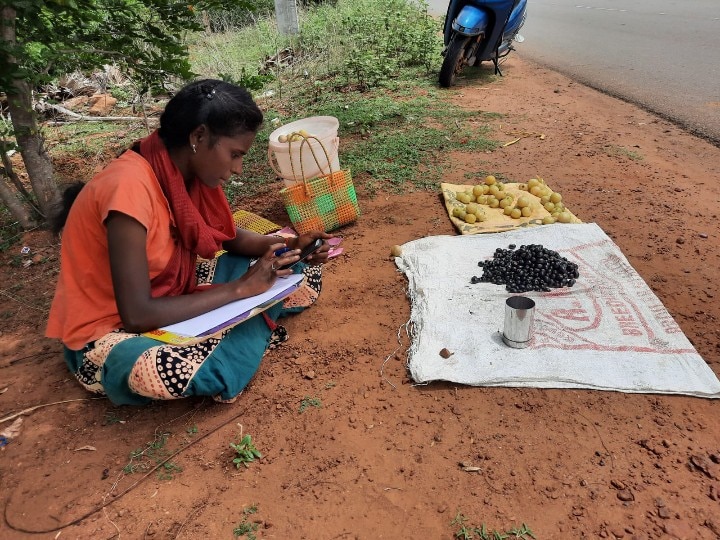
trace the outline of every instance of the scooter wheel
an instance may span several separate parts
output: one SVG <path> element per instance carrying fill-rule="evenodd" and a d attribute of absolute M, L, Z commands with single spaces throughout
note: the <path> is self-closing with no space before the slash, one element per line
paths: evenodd
<path fill-rule="evenodd" d="M 457 76 L 467 64 L 467 56 L 468 52 L 466 48 L 470 40 L 470 37 L 463 37 L 455 36 L 450 43 L 440 70 L 439 79 L 439 85 L 446 88 L 455 84 Z"/>

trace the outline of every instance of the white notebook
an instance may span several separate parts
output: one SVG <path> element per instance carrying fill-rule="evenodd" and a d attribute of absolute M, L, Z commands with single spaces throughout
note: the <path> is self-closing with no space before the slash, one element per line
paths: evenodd
<path fill-rule="evenodd" d="M 294 274 L 290 276 L 278 278 L 271 288 L 267 291 L 255 296 L 235 301 L 195 317 L 144 334 L 145 336 L 171 343 L 185 343 L 217 332 L 223 329 L 240 323 L 262 312 L 289 295 L 299 287 L 304 278 L 304 274 Z"/>

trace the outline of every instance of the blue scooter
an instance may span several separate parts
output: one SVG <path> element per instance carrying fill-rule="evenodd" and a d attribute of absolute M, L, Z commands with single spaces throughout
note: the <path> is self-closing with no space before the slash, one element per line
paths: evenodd
<path fill-rule="evenodd" d="M 444 87 L 449 87 L 454 84 L 457 76 L 465 66 L 479 66 L 482 61 L 492 60 L 495 67 L 495 73 L 502 75 L 499 68 L 499 59 L 507 55 L 513 48 L 513 41 L 523 42 L 522 36 L 517 35 L 525 21 L 527 4 L 527 0 L 450 0 L 444 24 L 444 42 L 446 47 L 443 53 L 444 59 L 439 76 L 439 84 Z"/>

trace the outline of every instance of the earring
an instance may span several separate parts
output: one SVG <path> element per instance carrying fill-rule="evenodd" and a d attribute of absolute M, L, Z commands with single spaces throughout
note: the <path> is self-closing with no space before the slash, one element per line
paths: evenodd
<path fill-rule="evenodd" d="M 194 144 L 191 145 L 192 151 L 195 155 L 196 151 L 196 145 Z"/>

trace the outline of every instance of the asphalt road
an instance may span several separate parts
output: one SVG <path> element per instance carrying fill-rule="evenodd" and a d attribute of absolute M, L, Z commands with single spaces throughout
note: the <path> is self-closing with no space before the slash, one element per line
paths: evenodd
<path fill-rule="evenodd" d="M 527 20 L 521 32 L 526 41 L 516 46 L 519 55 L 548 66 L 590 86 L 639 105 L 677 123 L 690 131 L 720 144 L 720 0 L 586 0 L 529 0 Z M 430 12 L 444 17 L 448 3 L 439 0 L 430 0 Z"/>

